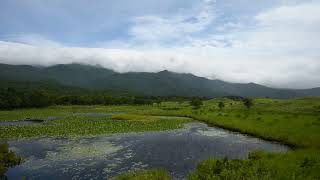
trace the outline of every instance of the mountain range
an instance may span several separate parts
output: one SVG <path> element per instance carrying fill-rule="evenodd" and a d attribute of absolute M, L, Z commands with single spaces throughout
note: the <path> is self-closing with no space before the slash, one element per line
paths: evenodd
<path fill-rule="evenodd" d="M 219 80 L 212 80 L 202 77 L 198 77 L 192 74 L 184 73 L 176 73 L 165 70 L 157 73 L 139 72 L 118 73 L 112 70 L 97 66 L 78 64 L 63 64 L 46 67 L 42 67 L 26 65 L 16 65 L 0 64 L 0 80 L 2 88 L 12 85 L 23 87 L 25 84 L 34 85 L 46 82 L 54 86 L 70 87 L 77 88 L 97 90 L 106 90 L 136 93 L 151 96 L 182 96 L 189 97 L 193 96 L 210 97 L 235 96 L 250 97 L 292 98 L 311 96 L 320 96 L 320 88 L 298 90 L 292 89 L 282 89 L 272 88 L 253 83 L 242 84 L 240 83 L 231 83 Z"/>

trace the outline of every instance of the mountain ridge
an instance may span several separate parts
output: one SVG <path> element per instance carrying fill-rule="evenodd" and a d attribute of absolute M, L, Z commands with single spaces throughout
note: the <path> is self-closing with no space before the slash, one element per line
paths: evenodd
<path fill-rule="evenodd" d="M 188 97 L 192 96 L 211 97 L 232 96 L 255 97 L 288 98 L 294 98 L 308 96 L 320 96 L 320 88 L 302 89 L 285 89 L 273 88 L 254 83 L 232 83 L 216 79 L 212 80 L 204 77 L 199 77 L 189 73 L 178 73 L 165 70 L 153 73 L 147 72 L 135 72 L 119 73 L 109 69 L 97 66 L 80 64 L 62 64 L 45 67 L 37 67 L 30 65 L 16 65 L 0 64 L 0 79 L 19 82 L 31 82 L 36 83 L 42 81 L 55 81 L 62 85 L 87 89 L 121 91 L 125 91 L 142 94 L 150 96 L 184 96 Z"/>

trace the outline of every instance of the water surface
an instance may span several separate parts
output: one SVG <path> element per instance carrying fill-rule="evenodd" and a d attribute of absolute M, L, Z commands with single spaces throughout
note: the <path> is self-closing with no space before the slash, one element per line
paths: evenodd
<path fill-rule="evenodd" d="M 36 120 L 23 120 L 7 121 L 0 121 L 0 126 L 10 126 L 25 125 L 29 125 L 40 124 L 46 121 L 38 119 Z"/>
<path fill-rule="evenodd" d="M 51 116 L 44 119 L 31 119 L 27 118 L 29 119 L 18 120 L 4 121 L 0 121 L 0 126 L 11 126 L 28 125 L 33 125 L 40 124 L 55 120 L 60 119 L 57 117 Z"/>
<path fill-rule="evenodd" d="M 120 134 L 109 136 L 73 138 L 45 138 L 16 140 L 8 142 L 12 150 L 27 159 L 24 163 L 9 170 L 6 175 L 11 179 L 20 179 L 23 177 L 46 180 L 51 179 L 106 179 L 130 170 L 136 170 L 150 168 L 164 168 L 168 170 L 175 179 L 184 179 L 190 171 L 194 169 L 199 161 L 206 159 L 210 157 L 246 158 L 249 152 L 260 149 L 267 151 L 286 151 L 290 149 L 283 145 L 236 133 L 213 127 L 209 127 L 205 124 L 201 123 L 188 123 L 185 129 L 172 131 Z"/>

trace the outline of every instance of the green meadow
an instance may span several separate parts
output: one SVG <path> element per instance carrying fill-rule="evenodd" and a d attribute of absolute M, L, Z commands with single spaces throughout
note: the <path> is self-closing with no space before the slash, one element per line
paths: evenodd
<path fill-rule="evenodd" d="M 116 133 L 152 131 L 161 131 L 182 128 L 184 123 L 198 121 L 232 130 L 289 145 L 294 149 L 285 153 L 277 153 L 255 152 L 250 154 L 248 159 L 243 160 L 211 159 L 200 162 L 195 172 L 190 172 L 189 179 L 260 179 L 320 179 L 320 98 L 309 98 L 285 100 L 261 98 L 253 99 L 253 105 L 249 108 L 245 107 L 242 101 L 221 98 L 204 101 L 200 108 L 195 109 L 186 102 L 163 102 L 159 104 L 134 106 L 56 106 L 40 109 L 23 109 L 7 111 L 0 111 L 0 121 L 8 121 L 19 120 L 28 118 L 43 119 L 50 117 L 57 117 L 58 119 L 41 124 L 17 126 L 0 126 L 0 135 L 2 139 L 35 137 L 80 136 L 92 136 Z M 150 170 L 152 171 L 132 172 L 118 177 L 118 179 L 166 179 L 168 174 L 161 170 Z M 93 116 L 82 116 L 76 113 L 111 113 L 110 116 L 97 117 Z M 219 108 L 221 102 L 225 105 Z"/>

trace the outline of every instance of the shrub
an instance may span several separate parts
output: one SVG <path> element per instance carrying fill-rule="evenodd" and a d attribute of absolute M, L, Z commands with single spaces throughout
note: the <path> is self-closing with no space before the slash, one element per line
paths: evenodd
<path fill-rule="evenodd" d="M 0 179 L 4 178 L 5 179 L 6 179 L 4 175 L 8 169 L 9 168 L 20 164 L 22 160 L 22 158 L 18 156 L 12 151 L 9 150 L 9 145 L 5 143 L 6 144 L 0 144 Z"/>
<path fill-rule="evenodd" d="M 253 103 L 251 99 L 244 99 L 243 102 L 245 107 L 249 109 L 253 106 Z"/>
<path fill-rule="evenodd" d="M 202 100 L 198 98 L 193 98 L 190 103 L 191 107 L 192 105 L 194 109 L 199 109 L 203 104 Z"/>
<path fill-rule="evenodd" d="M 224 108 L 225 106 L 223 102 L 219 102 L 218 106 L 220 110 Z"/>

